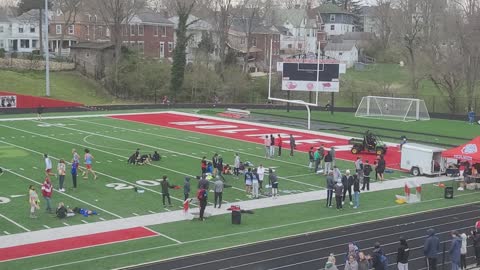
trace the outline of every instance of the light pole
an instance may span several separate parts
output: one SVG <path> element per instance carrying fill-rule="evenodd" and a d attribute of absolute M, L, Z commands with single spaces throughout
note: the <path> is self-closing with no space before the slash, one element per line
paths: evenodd
<path fill-rule="evenodd" d="M 44 37 L 45 35 L 45 41 L 46 41 L 44 45 L 45 54 L 46 66 L 45 65 L 46 73 L 46 96 L 50 96 L 50 83 L 49 64 L 49 40 L 48 36 L 49 32 L 48 30 L 49 28 L 48 9 L 48 0 L 45 0 L 45 32 Z M 42 31 L 42 29 L 39 30 Z"/>

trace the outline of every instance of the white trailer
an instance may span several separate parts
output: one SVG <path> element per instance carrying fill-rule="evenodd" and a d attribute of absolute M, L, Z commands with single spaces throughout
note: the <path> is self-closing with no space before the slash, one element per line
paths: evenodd
<path fill-rule="evenodd" d="M 403 145 L 401 153 L 401 169 L 408 170 L 411 174 L 415 176 L 424 175 L 440 175 L 445 173 L 447 160 L 441 156 L 442 152 L 446 149 L 431 146 L 418 144 L 414 143 L 407 143 Z"/>

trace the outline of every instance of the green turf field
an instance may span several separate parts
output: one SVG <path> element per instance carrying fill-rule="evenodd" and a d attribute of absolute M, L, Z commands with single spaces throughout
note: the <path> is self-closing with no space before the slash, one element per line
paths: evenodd
<path fill-rule="evenodd" d="M 281 182 L 281 195 L 324 189 L 325 177 L 308 172 L 307 154 L 297 154 L 294 159 L 287 157 L 271 160 L 264 160 L 264 149 L 255 144 L 183 131 L 101 117 L 46 120 L 40 122 L 31 120 L 0 122 L 0 166 L 8 171 L 1 175 L 0 204 L 0 235 L 11 234 L 57 227 L 130 217 L 180 209 L 183 198 L 183 190 L 171 190 L 173 207 L 164 208 L 161 202 L 161 190 L 157 180 L 166 174 L 174 185 L 182 185 L 185 175 L 194 176 L 200 174 L 200 160 L 203 155 L 209 158 L 216 152 L 222 155 L 225 163 L 232 163 L 234 153 L 238 152 L 243 160 L 276 168 Z M 423 194 L 424 203 L 400 206 L 394 203 L 394 194 L 402 194 L 403 190 L 391 190 L 362 194 L 360 212 L 349 208 L 342 212 L 324 208 L 324 202 L 312 202 L 257 210 L 254 215 L 246 216 L 241 227 L 230 226 L 230 215 L 216 216 L 203 223 L 188 221 L 153 226 L 150 228 L 183 243 L 177 243 L 161 236 L 19 260 L 0 264 L 0 269 L 106 269 L 167 258 L 295 234 L 324 229 L 398 215 L 477 201 L 478 194 L 467 191 L 449 201 L 443 199 L 443 190 L 433 186 L 425 186 Z M 81 149 L 89 148 L 95 158 L 94 168 L 99 176 L 97 180 L 79 178 L 79 189 L 72 191 L 70 175 L 66 177 L 67 193 L 55 192 L 53 196 L 54 205 L 61 201 L 72 207 L 79 206 L 98 210 L 101 215 L 88 217 L 77 216 L 61 221 L 41 211 L 38 219 L 30 219 L 28 215 L 27 189 L 32 183 L 39 189 L 44 177 L 43 152 L 51 156 L 55 168 L 59 158 L 71 161 L 71 148 Z M 163 159 L 150 166 L 127 165 L 126 159 L 137 149 L 150 153 L 158 149 Z M 226 175 L 227 184 L 232 185 L 224 193 L 224 200 L 231 202 L 249 199 L 243 190 L 243 180 Z M 352 162 L 336 161 L 341 169 L 353 168 Z M 387 175 L 387 179 L 404 178 L 406 174 L 397 172 Z M 146 190 L 143 194 L 133 192 L 135 186 Z M 58 186 L 58 180 L 53 178 L 54 187 Z M 43 199 L 40 206 L 45 207 Z"/>

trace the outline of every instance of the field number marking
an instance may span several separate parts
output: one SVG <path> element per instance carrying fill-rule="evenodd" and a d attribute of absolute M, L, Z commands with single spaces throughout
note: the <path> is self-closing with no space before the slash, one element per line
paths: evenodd
<path fill-rule="evenodd" d="M 110 183 L 105 185 L 107 186 L 105 187 L 113 188 L 116 190 L 127 190 L 134 189 L 135 187 L 131 185 L 129 185 L 122 183 Z M 158 186 L 162 184 L 158 181 L 154 180 L 140 180 L 136 181 L 136 184 L 147 187 L 149 187 Z"/>
<path fill-rule="evenodd" d="M 10 202 L 11 200 L 8 198 L 4 197 L 0 197 L 0 204 L 5 204 Z"/>

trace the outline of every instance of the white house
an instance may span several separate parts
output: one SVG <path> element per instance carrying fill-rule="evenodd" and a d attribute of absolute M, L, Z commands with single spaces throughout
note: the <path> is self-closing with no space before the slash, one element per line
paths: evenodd
<path fill-rule="evenodd" d="M 16 17 L 11 16 L 4 11 L 0 11 L 0 49 L 3 49 L 8 52 L 30 53 L 34 50 L 39 49 L 40 46 L 39 41 L 39 31 L 40 31 L 38 23 L 38 10 L 32 10 L 25 13 L 20 16 Z"/>
<path fill-rule="evenodd" d="M 358 48 L 354 42 L 345 42 L 339 43 L 329 42 L 325 48 L 325 56 L 329 56 L 327 57 L 338 60 L 343 63 L 349 68 L 353 67 L 354 63 L 358 62 Z"/>
<path fill-rule="evenodd" d="M 356 15 L 342 10 L 337 6 L 333 4 L 324 4 L 317 8 L 321 15 L 322 19 L 324 23 L 324 29 L 328 36 L 335 36 L 342 35 L 349 32 L 355 32 L 356 30 L 355 25 L 355 21 Z"/>
<path fill-rule="evenodd" d="M 188 28 L 187 35 L 191 35 L 188 45 L 186 49 L 187 57 L 187 62 L 192 62 L 198 55 L 198 46 L 202 39 L 202 36 L 208 33 L 212 38 L 214 45 L 214 52 L 209 55 L 210 59 L 215 61 L 219 60 L 219 43 L 218 38 L 215 33 L 214 27 L 208 22 L 204 20 L 197 18 L 196 16 L 190 15 L 187 21 L 187 24 L 190 24 Z M 179 20 L 178 16 L 175 16 L 168 19 L 174 23 L 175 31 L 178 27 Z M 176 43 L 177 39 L 176 32 L 174 34 L 174 42 Z"/>
<path fill-rule="evenodd" d="M 291 9 L 275 9 L 272 13 L 273 23 L 280 33 L 280 50 L 282 55 L 289 55 L 302 53 L 313 53 L 317 52 L 317 35 L 318 29 L 316 21 L 309 18 L 307 10 L 300 8 L 293 8 Z"/>

